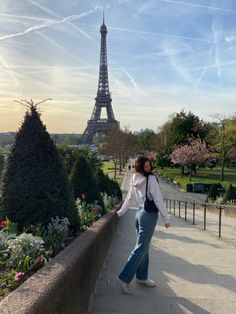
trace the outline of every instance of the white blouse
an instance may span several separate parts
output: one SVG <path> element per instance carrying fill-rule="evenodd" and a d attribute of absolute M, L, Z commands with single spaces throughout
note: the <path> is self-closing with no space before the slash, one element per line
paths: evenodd
<path fill-rule="evenodd" d="M 129 190 L 122 206 L 117 212 L 117 215 L 120 217 L 126 214 L 129 208 L 131 201 L 133 200 L 137 203 L 139 207 L 143 207 L 144 205 L 146 190 L 146 186 L 147 178 L 139 173 L 134 173 L 131 178 Z M 165 206 L 158 182 L 154 175 L 149 175 L 148 184 L 148 197 L 150 200 L 154 200 L 155 204 L 157 207 L 164 223 L 169 223 L 169 216 Z"/>

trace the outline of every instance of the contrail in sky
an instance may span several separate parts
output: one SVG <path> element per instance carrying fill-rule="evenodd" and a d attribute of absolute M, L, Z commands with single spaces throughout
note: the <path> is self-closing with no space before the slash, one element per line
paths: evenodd
<path fill-rule="evenodd" d="M 203 8 L 212 10 L 216 10 L 224 12 L 232 13 L 236 13 L 236 11 L 234 10 L 227 9 L 210 6 L 208 6 L 197 4 L 195 4 L 187 2 L 171 0 L 159 0 L 160 2 L 164 2 L 178 4 L 187 6 Z"/>
<path fill-rule="evenodd" d="M 189 40 L 200 41 L 210 43 L 212 43 L 212 41 L 207 39 L 194 37 L 181 36 L 169 34 L 153 32 L 149 32 L 137 30 L 120 28 L 116 27 L 113 27 L 109 26 L 109 29 L 117 31 L 128 32 L 138 34 L 148 35 L 152 36 L 169 37 L 173 38 Z M 99 26 L 99 25 L 80 23 L 80 25 L 88 26 L 89 27 L 94 27 L 98 28 Z"/>
<path fill-rule="evenodd" d="M 134 79 L 131 75 L 125 68 L 121 67 L 121 69 L 127 76 L 130 80 L 133 86 L 137 87 L 138 85 Z"/>
<path fill-rule="evenodd" d="M 19 81 L 12 70 L 11 69 L 8 65 L 6 61 L 5 62 L 1 56 L 0 57 L 0 62 L 1 62 L 3 66 L 6 70 L 8 74 L 12 79 L 15 83 L 15 86 L 19 88 L 19 92 L 21 95 L 22 91 L 22 87 Z"/>
<path fill-rule="evenodd" d="M 24 31 L 16 33 L 5 35 L 0 37 L 0 41 L 28 34 L 29 33 L 54 26 L 57 25 L 76 20 L 81 18 L 92 13 L 94 13 L 94 10 L 90 10 L 88 11 L 78 15 L 74 15 L 68 16 L 60 20 L 56 21 L 49 20 L 44 23 L 45 24 L 36 25 L 24 30 Z"/>
<path fill-rule="evenodd" d="M 27 19 L 35 21 L 48 21 L 48 19 L 44 18 L 35 17 L 29 16 L 18 15 L 12 14 L 0 13 L 0 16 L 5 17 L 19 19 Z"/>
<path fill-rule="evenodd" d="M 50 38 L 41 32 L 38 32 L 40 36 L 41 36 L 53 45 L 55 46 L 67 54 L 71 57 L 76 59 L 82 63 L 86 65 L 88 65 L 88 62 L 85 61 L 79 58 L 75 55 L 74 55 L 68 51 L 60 45 L 58 44 Z"/>
<path fill-rule="evenodd" d="M 34 1 L 32 0 L 28 0 L 28 2 L 36 6 L 41 9 L 41 10 L 54 17 L 62 19 L 64 17 L 51 10 L 46 7 L 42 6 Z M 74 28 L 87 38 L 91 40 L 93 39 L 92 37 L 82 30 L 80 28 L 69 21 L 68 23 Z M 98 8 L 94 7 L 94 11 L 98 10 Z"/>

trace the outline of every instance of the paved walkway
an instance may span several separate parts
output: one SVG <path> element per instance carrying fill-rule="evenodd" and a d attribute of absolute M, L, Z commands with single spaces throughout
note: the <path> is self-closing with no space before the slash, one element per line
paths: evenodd
<path fill-rule="evenodd" d="M 164 228 L 160 218 L 153 237 L 150 252 L 150 267 L 149 276 L 157 282 L 156 288 L 148 288 L 137 285 L 134 280 L 131 284 L 133 295 L 126 295 L 122 294 L 116 282 L 115 278 L 121 270 L 134 246 L 136 238 L 134 225 L 135 207 L 131 207 L 127 214 L 119 220 L 117 230 L 96 286 L 95 292 L 90 305 L 89 313 L 94 314 L 147 314 L 158 313 L 162 314 L 175 313 L 214 313 L 231 314 L 236 313 L 236 241 L 236 219 L 228 219 L 222 230 L 223 238 L 219 240 L 215 227 L 208 231 L 203 231 L 201 223 L 202 212 L 197 212 L 196 221 L 198 225 L 192 226 L 190 221 L 186 222 L 182 219 L 172 216 L 171 221 L 172 227 L 168 229 Z M 190 199 L 202 197 L 198 194 L 192 196 L 188 193 L 182 193 L 175 187 L 164 182 L 160 182 L 164 198 Z M 215 214 L 209 214 L 208 219 L 213 226 L 217 218 Z M 127 174 L 124 188 L 126 191 L 130 178 L 130 174 Z"/>

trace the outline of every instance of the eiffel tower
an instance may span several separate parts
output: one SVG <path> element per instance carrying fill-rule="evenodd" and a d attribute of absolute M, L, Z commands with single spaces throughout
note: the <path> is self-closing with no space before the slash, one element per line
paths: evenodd
<path fill-rule="evenodd" d="M 106 40 L 107 28 L 104 22 L 104 13 L 103 16 L 103 23 L 100 28 L 101 37 L 100 60 L 99 78 L 98 85 L 97 96 L 95 99 L 95 104 L 91 118 L 87 123 L 87 126 L 82 136 L 81 141 L 82 144 L 90 144 L 102 142 L 105 135 L 112 127 L 119 127 L 119 122 L 115 119 L 113 111 L 111 102 L 112 102 L 111 96 L 109 90 L 108 74 L 107 57 L 107 49 Z M 107 119 L 101 118 L 101 112 L 103 107 L 106 107 Z"/>

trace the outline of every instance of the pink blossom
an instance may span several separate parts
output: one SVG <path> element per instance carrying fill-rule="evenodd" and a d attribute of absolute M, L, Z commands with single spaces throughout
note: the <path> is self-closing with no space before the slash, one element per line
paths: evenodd
<path fill-rule="evenodd" d="M 22 277 L 26 274 L 24 272 L 20 272 L 15 275 L 15 280 L 18 281 L 22 279 Z"/>
<path fill-rule="evenodd" d="M 196 166 L 206 165 L 207 166 L 211 166 L 214 161 L 216 156 L 215 155 L 209 148 L 208 150 L 206 143 L 199 138 L 190 141 L 190 144 L 180 145 L 175 148 L 170 156 L 171 160 L 172 163 L 190 167 L 195 165 Z"/>
<path fill-rule="evenodd" d="M 86 198 L 86 194 L 84 192 L 81 197 L 84 201 Z"/>

